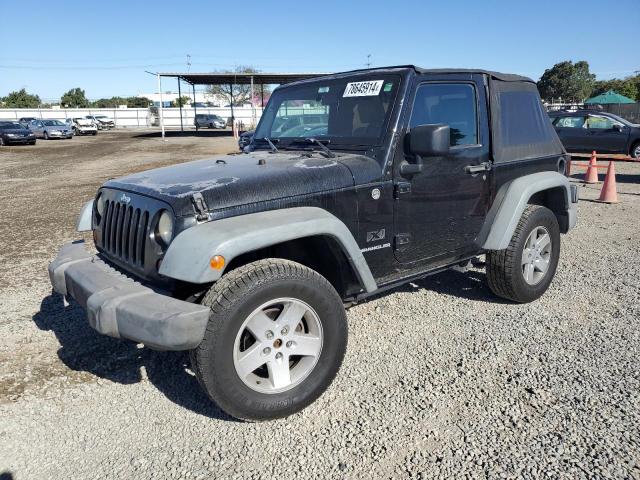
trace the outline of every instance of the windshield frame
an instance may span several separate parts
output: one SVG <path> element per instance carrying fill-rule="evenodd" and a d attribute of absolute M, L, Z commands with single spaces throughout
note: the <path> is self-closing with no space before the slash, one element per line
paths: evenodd
<path fill-rule="evenodd" d="M 65 123 L 57 119 L 45 119 L 41 121 L 44 126 L 61 127 L 67 126 Z"/>
<path fill-rule="evenodd" d="M 256 128 L 254 136 L 254 147 L 270 148 L 266 142 L 256 142 L 267 136 L 281 148 L 286 149 L 306 149 L 313 148 L 313 143 L 305 142 L 306 138 L 313 137 L 327 145 L 332 149 L 360 150 L 380 147 L 386 144 L 390 135 L 390 126 L 396 123 L 409 75 L 406 69 L 395 68 L 389 69 L 371 70 L 324 76 L 281 86 L 274 90 Z M 344 98 L 344 88 L 348 83 L 383 80 L 383 85 L 378 94 L 382 94 L 386 83 L 392 82 L 393 93 L 388 97 L 389 103 L 383 119 L 379 134 L 375 136 L 343 136 L 319 134 L 315 132 L 302 136 L 272 136 L 273 124 L 277 117 L 278 110 L 286 99 L 282 99 L 282 95 L 297 90 L 305 90 L 317 88 L 319 97 L 323 87 L 332 87 L 337 83 L 340 89 L 336 92 L 332 102 L 326 105 L 339 105 Z M 322 114 L 310 113 L 309 116 Z M 270 122 L 267 130 L 266 122 Z"/>

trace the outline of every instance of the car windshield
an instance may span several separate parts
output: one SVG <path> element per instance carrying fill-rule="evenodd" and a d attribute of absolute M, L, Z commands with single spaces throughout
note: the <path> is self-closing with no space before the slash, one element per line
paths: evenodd
<path fill-rule="evenodd" d="M 271 97 L 256 131 L 255 138 L 259 139 L 268 138 L 279 141 L 279 146 L 313 137 L 323 141 L 329 141 L 331 145 L 376 145 L 381 143 L 392 109 L 401 79 L 400 75 L 380 74 L 368 74 L 337 79 L 319 80 L 277 89 Z"/>
<path fill-rule="evenodd" d="M 9 122 L 3 121 L 1 122 L 0 123 L 0 128 L 3 129 L 23 129 L 24 127 L 20 124 L 16 122 Z"/>
<path fill-rule="evenodd" d="M 46 126 L 64 126 L 66 125 L 62 122 L 58 120 L 44 120 L 43 123 Z"/>
<path fill-rule="evenodd" d="M 96 116 L 95 117 L 95 118 L 100 119 L 105 119 L 109 118 L 103 115 L 98 115 Z"/>

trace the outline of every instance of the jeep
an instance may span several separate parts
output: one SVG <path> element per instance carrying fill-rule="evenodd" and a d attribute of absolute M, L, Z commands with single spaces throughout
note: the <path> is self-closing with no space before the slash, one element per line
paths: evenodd
<path fill-rule="evenodd" d="M 193 370 L 203 389 L 218 406 L 234 417 L 255 421 L 287 416 L 306 407 L 324 392 L 340 368 L 347 344 L 346 308 L 396 286 L 467 263 L 484 254 L 488 285 L 496 295 L 514 302 L 532 302 L 548 289 L 558 265 L 561 235 L 576 226 L 578 191 L 564 175 L 568 157 L 543 108 L 534 82 L 526 77 L 480 70 L 449 69 L 429 70 L 407 66 L 350 71 L 287 84 L 275 89 L 246 151 L 152 170 L 107 181 L 83 208 L 78 218 L 77 231 L 92 231 L 96 254 L 89 253 L 81 240 L 65 245 L 48 268 L 54 291 L 73 299 L 86 310 L 89 324 L 102 334 L 134 341 L 159 350 L 189 350 Z"/>

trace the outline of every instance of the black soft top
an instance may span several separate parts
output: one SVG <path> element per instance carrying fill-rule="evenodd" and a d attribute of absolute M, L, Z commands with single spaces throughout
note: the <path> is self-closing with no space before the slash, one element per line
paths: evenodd
<path fill-rule="evenodd" d="M 371 73 L 414 72 L 420 75 L 440 75 L 481 74 L 487 77 L 491 133 L 491 150 L 493 162 L 508 162 L 567 154 L 542 104 L 535 82 L 530 78 L 514 74 L 508 74 L 480 69 L 424 69 L 410 64 L 384 67 L 361 69 L 327 75 L 323 78 L 337 78 L 360 73 Z M 319 80 L 315 78 L 295 82 L 289 85 L 301 84 Z"/>

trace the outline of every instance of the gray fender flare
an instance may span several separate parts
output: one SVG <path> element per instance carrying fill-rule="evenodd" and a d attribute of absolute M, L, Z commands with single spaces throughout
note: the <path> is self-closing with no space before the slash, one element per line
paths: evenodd
<path fill-rule="evenodd" d="M 377 290 L 377 285 L 355 239 L 345 224 L 329 212 L 317 207 L 296 207 L 237 216 L 204 223 L 184 230 L 171 243 L 162 262 L 159 273 L 168 277 L 198 284 L 214 282 L 222 276 L 223 271 L 212 269 L 209 264 L 211 256 L 220 255 L 224 257 L 227 265 L 236 257 L 242 254 L 283 242 L 318 235 L 328 235 L 337 241 L 357 274 L 363 288 L 369 293 Z"/>
<path fill-rule="evenodd" d="M 76 230 L 79 232 L 90 231 L 92 228 L 92 216 L 94 200 L 90 200 L 83 206 L 77 219 L 76 226 Z"/>
<path fill-rule="evenodd" d="M 510 242 L 519 221 L 530 199 L 535 193 L 557 187 L 563 187 L 565 191 L 565 203 L 566 213 L 569 218 L 569 229 L 575 227 L 576 219 L 577 204 L 572 203 L 571 188 L 568 179 L 558 172 L 548 171 L 523 176 L 516 179 L 509 184 L 495 216 L 489 233 L 483 246 L 484 250 L 501 250 L 507 248 Z"/>

